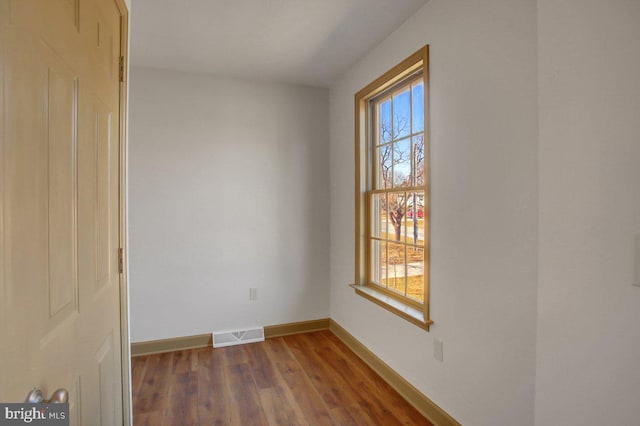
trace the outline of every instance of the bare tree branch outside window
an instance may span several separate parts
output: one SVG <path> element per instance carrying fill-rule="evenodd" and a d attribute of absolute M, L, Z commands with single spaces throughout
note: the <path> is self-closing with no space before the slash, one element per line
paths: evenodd
<path fill-rule="evenodd" d="M 406 117 L 399 117 L 395 120 L 396 124 L 392 130 L 388 123 L 381 123 L 381 134 L 384 140 L 395 141 L 384 145 L 380 146 L 378 152 L 380 184 L 382 188 L 415 186 L 424 184 L 424 135 L 413 136 L 413 143 L 402 144 L 395 142 L 398 136 L 408 131 L 411 121 Z M 421 203 L 421 197 L 415 192 L 406 193 L 402 192 L 394 192 L 389 194 L 388 201 L 382 200 L 383 206 L 393 227 L 396 241 L 400 241 L 402 234 L 402 220 L 407 212 L 407 208 L 411 209 L 412 214 L 414 243 L 418 242 L 418 211 L 424 207 Z M 409 173 L 403 173 L 398 166 L 409 163 Z"/>

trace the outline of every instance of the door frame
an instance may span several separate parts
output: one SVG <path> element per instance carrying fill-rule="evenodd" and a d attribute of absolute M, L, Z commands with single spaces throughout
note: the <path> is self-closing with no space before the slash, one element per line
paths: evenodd
<path fill-rule="evenodd" d="M 121 15 L 120 24 L 120 40 L 121 74 L 119 92 L 120 90 L 120 125 L 119 134 L 120 138 L 119 181 L 119 237 L 120 243 L 119 248 L 123 251 L 122 258 L 122 272 L 119 276 L 120 306 L 120 328 L 121 362 L 122 404 L 123 425 L 128 426 L 132 425 L 131 359 L 130 354 L 129 319 L 128 261 L 128 227 L 127 216 L 128 182 L 127 169 L 128 163 L 127 159 L 128 135 L 128 96 L 129 86 L 128 82 L 129 64 L 129 11 L 124 0 L 114 0 Z"/>

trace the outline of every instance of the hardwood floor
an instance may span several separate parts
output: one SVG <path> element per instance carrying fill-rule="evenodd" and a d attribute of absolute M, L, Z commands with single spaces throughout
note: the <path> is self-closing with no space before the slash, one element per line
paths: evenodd
<path fill-rule="evenodd" d="M 269 339 L 264 342 L 214 349 L 208 348 L 136 357 L 132 358 L 132 372 L 134 425 L 328 425 L 432 425 L 328 330 L 311 333 Z"/>

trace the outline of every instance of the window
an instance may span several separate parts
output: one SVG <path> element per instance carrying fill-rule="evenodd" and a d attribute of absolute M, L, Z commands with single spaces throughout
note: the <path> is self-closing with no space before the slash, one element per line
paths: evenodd
<path fill-rule="evenodd" d="M 356 94 L 356 268 L 355 285 L 356 293 L 427 330 L 432 322 L 429 317 L 429 212 L 428 125 L 428 47 L 427 45 Z"/>

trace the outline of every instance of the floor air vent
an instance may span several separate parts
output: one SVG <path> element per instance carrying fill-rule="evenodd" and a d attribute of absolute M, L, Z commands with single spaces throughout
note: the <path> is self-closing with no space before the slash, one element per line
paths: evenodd
<path fill-rule="evenodd" d="M 263 327 L 253 328 L 244 330 L 220 332 L 213 332 L 213 347 L 215 348 L 228 346 L 249 343 L 264 341 L 264 331 Z"/>

